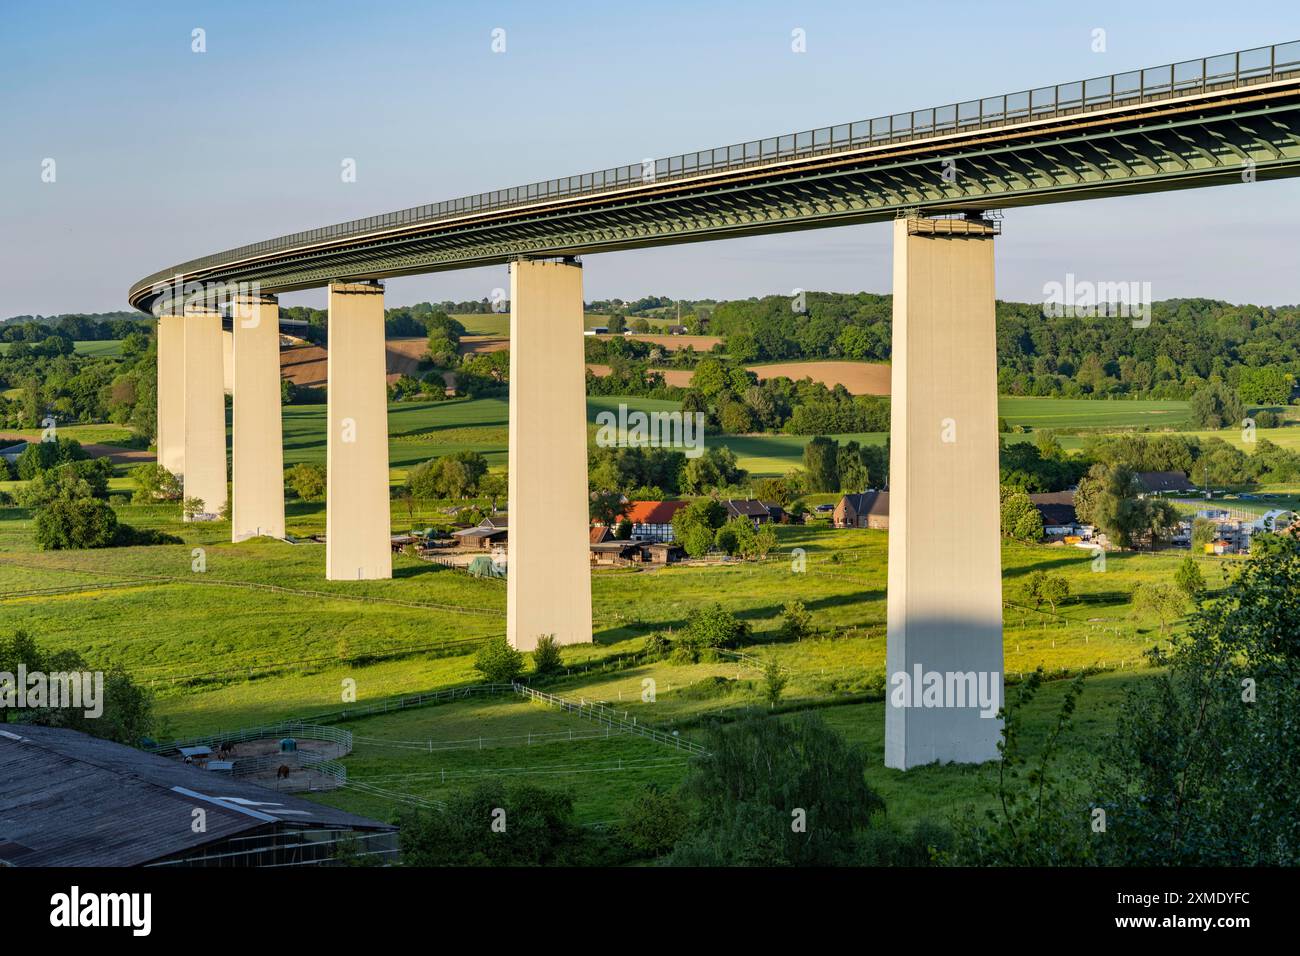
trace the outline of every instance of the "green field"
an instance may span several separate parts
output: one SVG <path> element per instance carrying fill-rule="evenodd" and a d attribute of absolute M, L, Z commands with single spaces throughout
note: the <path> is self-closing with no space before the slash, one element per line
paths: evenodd
<path fill-rule="evenodd" d="M 182 525 L 170 508 L 122 507 L 122 519 L 140 527 L 161 527 L 184 538 L 185 544 L 88 552 L 34 552 L 29 518 L 19 509 L 0 511 L 0 631 L 24 626 L 55 647 L 76 647 L 98 663 L 118 662 L 152 681 L 177 734 L 208 732 L 337 708 L 340 679 L 355 676 L 362 702 L 474 680 L 469 658 L 452 644 L 504 631 L 505 588 L 501 581 L 472 579 L 458 571 L 397 555 L 393 581 L 325 582 L 321 545 L 266 542 L 230 544 L 225 523 Z M 717 600 L 753 625 L 755 638 L 792 670 L 788 696 L 809 701 L 866 691 L 883 672 L 886 533 L 836 530 L 813 525 L 779 528 L 781 555 L 762 563 L 597 572 L 592 579 L 596 644 L 566 652 L 574 664 L 610 665 L 638 651 L 647 633 L 680 630 L 695 607 Z M 1004 549 L 1007 671 L 1013 673 L 1044 667 L 1134 667 L 1153 640 L 1155 621 L 1133 620 L 1128 598 L 1137 582 L 1169 579 L 1182 554 L 1113 554 L 1104 573 L 1093 573 L 1087 551 L 1007 544 Z M 719 700 L 675 693 L 707 676 L 737 676 L 734 665 L 656 665 L 662 689 L 654 711 L 658 719 L 693 719 L 718 708 Z M 1038 567 L 1065 573 L 1077 598 L 1054 615 L 1016 608 L 1020 579 Z M 782 604 L 794 598 L 805 602 L 826 638 L 794 644 L 776 642 Z M 637 698 L 641 676 L 616 669 L 584 678 L 587 693 L 608 700 Z M 299 533 L 323 526 L 320 506 L 298 505 L 290 512 L 290 530 Z M 738 684 L 722 705 L 757 701 L 756 689 Z M 787 553 L 796 546 L 807 551 L 807 572 L 793 574 Z M 193 548 L 203 547 L 206 571 L 193 571 Z M 1208 580 L 1217 581 L 1216 559 L 1202 558 Z M 348 661 L 377 656 L 384 658 L 363 667 Z M 394 527 L 406 517 L 394 503 Z"/>
<path fill-rule="evenodd" d="M 1149 427 L 1155 429 L 1180 427 L 1190 422 L 1190 407 L 1187 401 L 1135 400 L 1103 400 L 999 396 L 999 413 L 1012 426 L 1021 425 L 1038 429 L 1116 428 Z"/>
<path fill-rule="evenodd" d="M 75 352 L 80 355 L 117 358 L 121 356 L 122 340 L 95 340 L 91 341 L 77 341 L 73 343 Z"/>
<path fill-rule="evenodd" d="M 225 523 L 182 525 L 171 508 L 121 507 L 122 520 L 182 535 L 185 544 L 88 552 L 33 552 L 30 519 L 19 509 L 0 510 L 0 632 L 25 627 L 51 648 L 78 648 L 94 666 L 120 663 L 155 691 L 166 737 L 209 733 L 340 710 L 344 679 L 355 681 L 359 707 L 417 692 L 477 683 L 469 643 L 504 631 L 505 584 L 397 555 L 392 581 L 330 582 L 323 579 L 323 547 L 266 541 L 230 545 Z M 636 660 L 648 633 L 680 631 L 693 609 L 715 600 L 752 624 L 751 657 L 775 656 L 791 675 L 783 708 L 818 708 L 833 726 L 872 749 L 871 781 L 888 799 L 893 820 L 944 816 L 961 807 L 988 803 L 989 769 L 928 768 L 903 776 L 879 766 L 884 705 L 876 698 L 883 675 L 887 533 L 874 531 L 835 531 L 823 525 L 779 528 L 780 553 L 765 562 L 593 573 L 594 644 L 564 650 L 570 672 L 545 687 L 568 698 L 604 701 L 647 723 L 699 740 L 701 720 L 763 708 L 757 667 L 731 658 L 697 664 Z M 361 740 L 346 762 L 352 779 L 400 793 L 436 799 L 489 774 L 572 789 L 583 822 L 613 820 L 627 794 L 648 781 L 671 784 L 687 771 L 679 752 L 639 737 L 585 738 L 595 725 L 543 706 L 506 698 L 418 708 L 345 722 Z M 1183 553 L 1110 555 L 1104 573 L 1095 573 L 1086 551 L 1008 544 L 1003 547 L 1006 671 L 1013 678 L 1034 668 L 1103 668 L 1081 710 L 1075 756 L 1088 759 L 1109 725 L 1120 686 L 1143 673 L 1142 652 L 1160 638 L 1157 621 L 1133 617 L 1129 600 L 1138 582 L 1170 579 Z M 1076 597 L 1055 615 L 1019 607 L 1019 582 L 1037 568 L 1064 573 Z M 779 639 L 780 607 L 795 598 L 810 608 L 821 636 L 794 643 Z M 320 799 L 385 819 L 399 806 L 391 798 L 345 789 Z M 295 505 L 289 523 L 296 531 L 323 525 L 319 505 Z M 1045 692 L 1030 727 L 1043 729 L 1059 692 L 1059 684 Z M 1207 580 L 1216 585 L 1223 559 L 1200 558 Z M 797 573 L 789 560 L 792 547 L 806 551 L 806 570 Z M 658 687 L 653 702 L 641 700 L 647 678 Z M 194 571 L 194 548 L 202 548 L 206 570 Z M 482 748 L 462 745 L 482 736 Z"/>

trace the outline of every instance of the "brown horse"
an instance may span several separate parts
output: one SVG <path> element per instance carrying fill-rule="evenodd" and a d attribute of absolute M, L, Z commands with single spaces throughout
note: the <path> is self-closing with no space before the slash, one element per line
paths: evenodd
<path fill-rule="evenodd" d="M 278 767 L 277 774 L 277 780 L 290 778 L 291 770 L 289 766 L 283 764 Z"/>

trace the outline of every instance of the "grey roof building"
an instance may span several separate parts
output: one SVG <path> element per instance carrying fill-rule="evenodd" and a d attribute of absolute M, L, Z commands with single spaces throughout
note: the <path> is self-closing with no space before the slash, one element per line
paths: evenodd
<path fill-rule="evenodd" d="M 154 754 L 63 728 L 4 723 L 0 728 L 0 866 L 269 866 L 329 864 L 340 842 L 383 861 L 397 860 L 397 828 Z"/>

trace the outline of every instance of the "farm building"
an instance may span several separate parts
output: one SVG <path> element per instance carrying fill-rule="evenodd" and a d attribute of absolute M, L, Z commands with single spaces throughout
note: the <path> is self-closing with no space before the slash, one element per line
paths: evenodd
<path fill-rule="evenodd" d="M 1058 492 L 1036 493 L 1029 495 L 1030 500 L 1040 513 L 1044 527 L 1044 534 L 1049 537 L 1061 537 L 1077 535 L 1084 539 L 1091 538 L 1091 528 L 1083 528 L 1079 524 L 1074 504 L 1074 492 L 1067 490 Z"/>
<path fill-rule="evenodd" d="M 483 518 L 478 525 L 452 532 L 457 548 L 470 550 L 491 551 L 494 547 L 506 545 L 508 536 L 508 525 L 506 515 L 497 515 Z"/>
<path fill-rule="evenodd" d="M 674 536 L 671 522 L 676 513 L 688 505 L 686 501 L 632 501 L 627 503 L 623 517 L 632 523 L 632 537 L 639 540 L 667 542 L 672 541 Z"/>
<path fill-rule="evenodd" d="M 1148 471 L 1137 472 L 1135 476 L 1141 489 L 1141 495 L 1173 492 L 1187 492 L 1195 489 L 1186 474 L 1180 471 Z"/>
<path fill-rule="evenodd" d="M 869 528 L 887 530 L 889 526 L 889 492 L 871 490 L 863 493 L 844 495 L 836 505 L 832 515 L 833 526 L 837 528 Z"/>
<path fill-rule="evenodd" d="M 383 862 L 397 860 L 397 828 L 171 759 L 64 728 L 11 724 L 0 732 L 0 865 L 28 867 L 238 866 L 330 865 L 341 841 Z"/>
<path fill-rule="evenodd" d="M 28 446 L 29 443 L 25 441 L 20 441 L 9 445 L 0 450 L 0 457 L 12 465 L 16 464 L 18 459 Z"/>
<path fill-rule="evenodd" d="M 742 500 L 728 499 L 725 503 L 728 519 L 739 517 L 747 518 L 756 528 L 760 525 L 776 520 L 773 515 L 771 507 L 756 499 L 746 499 Z"/>

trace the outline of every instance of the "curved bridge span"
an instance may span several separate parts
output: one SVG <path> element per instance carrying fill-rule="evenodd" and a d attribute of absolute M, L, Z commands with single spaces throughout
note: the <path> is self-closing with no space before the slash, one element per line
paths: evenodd
<path fill-rule="evenodd" d="M 337 580 L 388 578 L 392 573 L 382 278 L 502 263 L 510 264 L 509 512 L 507 638 L 528 651 L 546 634 L 565 644 L 592 641 L 581 254 L 876 221 L 892 221 L 894 243 L 888 594 L 886 765 L 904 768 L 937 761 L 977 762 L 996 758 L 1003 682 L 993 248 L 999 225 L 982 214 L 1000 208 L 1300 176 L 1300 41 L 769 138 L 466 197 L 270 239 L 163 269 L 131 286 L 130 304 L 158 316 L 158 461 L 184 478 L 184 496 L 212 515 L 230 508 L 233 540 L 285 534 L 277 292 L 329 286 L 326 577 Z M 234 395 L 228 483 L 224 382 Z M 222 312 L 230 312 L 232 337 L 224 350 Z M 960 515 L 965 534 L 952 535 L 952 515 Z"/>
<path fill-rule="evenodd" d="M 903 211 L 942 214 L 1238 182 L 1247 162 L 1258 179 L 1296 175 L 1300 159 L 1300 41 L 778 136 L 475 195 L 282 236 L 179 264 L 138 281 L 128 293 L 132 305 L 149 311 L 175 282 L 257 283 L 267 293 L 311 288 L 342 279 L 377 278 L 503 263 L 519 256 L 560 256 L 891 219 Z"/>

